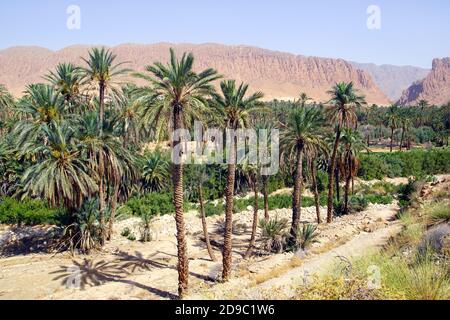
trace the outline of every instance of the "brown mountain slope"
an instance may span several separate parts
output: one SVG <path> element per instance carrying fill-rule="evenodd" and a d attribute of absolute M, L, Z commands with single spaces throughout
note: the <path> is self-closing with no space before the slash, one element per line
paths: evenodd
<path fill-rule="evenodd" d="M 370 63 L 363 63 L 349 62 L 354 66 L 369 73 L 377 86 L 393 101 L 397 101 L 401 96 L 404 90 L 405 90 L 410 86 L 417 81 L 422 80 L 429 74 L 430 70 L 422 68 L 411 66 L 378 65 Z"/>
<path fill-rule="evenodd" d="M 401 105 L 416 105 L 421 100 L 425 100 L 432 104 L 440 105 L 448 103 L 450 100 L 450 57 L 446 58 L 433 60 L 432 70 L 428 76 L 424 80 L 416 82 L 403 92 L 402 96 L 398 102 Z"/>
<path fill-rule="evenodd" d="M 326 93 L 337 81 L 353 81 L 358 89 L 364 94 L 369 103 L 388 104 L 388 99 L 374 83 L 369 74 L 354 67 L 344 60 L 301 56 L 246 46 L 228 46 L 216 44 L 205 44 L 201 45 L 160 43 L 151 45 L 144 45 L 126 44 L 111 48 L 118 56 L 118 61 L 130 61 L 129 67 L 137 71 L 143 71 L 145 66 L 158 60 L 167 61 L 169 48 L 173 47 L 178 54 L 187 51 L 193 52 L 196 58 L 196 69 L 211 67 L 216 69 L 226 77 L 249 83 L 252 90 L 259 90 L 264 92 L 267 99 L 289 99 L 296 98 L 300 91 L 306 92 L 317 101 L 326 101 L 329 97 Z M 16 95 L 20 95 L 26 85 L 33 82 L 42 81 L 42 77 L 49 69 L 53 69 L 58 62 L 66 62 L 81 63 L 79 56 L 86 56 L 89 46 L 71 46 L 56 52 L 34 47 L 18 47 L 0 51 L 0 83 L 4 84 Z"/>

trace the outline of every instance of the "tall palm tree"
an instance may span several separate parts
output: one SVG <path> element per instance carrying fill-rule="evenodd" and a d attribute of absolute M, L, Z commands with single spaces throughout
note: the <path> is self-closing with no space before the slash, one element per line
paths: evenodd
<path fill-rule="evenodd" d="M 268 185 L 270 176 L 266 175 L 261 175 L 262 184 L 262 188 L 264 208 L 264 219 L 269 222 L 269 194 Z M 267 147 L 272 138 L 272 130 L 277 128 L 273 121 L 269 121 L 268 119 L 264 119 L 258 122 L 253 125 L 256 131 L 259 132 L 264 129 L 267 133 L 267 141 L 264 142 Z"/>
<path fill-rule="evenodd" d="M 59 125 L 54 123 L 43 127 L 43 131 L 47 138 L 47 143 L 36 142 L 32 151 L 39 160 L 36 163 L 26 170 L 21 180 L 23 185 L 24 195 L 31 197 L 41 197 L 47 199 L 51 205 L 63 205 L 67 208 L 72 211 L 81 206 L 84 200 L 97 191 L 97 187 L 95 182 L 96 176 L 96 172 L 90 169 L 89 165 L 80 155 L 80 151 L 75 136 L 75 132 L 71 127 L 66 124 Z"/>
<path fill-rule="evenodd" d="M 312 145 L 308 145 L 306 153 L 308 155 L 307 160 L 308 165 L 310 173 L 311 183 L 311 189 L 314 195 L 314 199 L 316 211 L 317 222 L 318 224 L 322 223 L 320 211 L 320 198 L 318 189 L 317 176 L 317 170 L 319 166 L 319 169 L 323 163 L 326 167 L 326 160 L 329 156 L 328 143 L 322 143 L 320 144 Z"/>
<path fill-rule="evenodd" d="M 394 135 L 395 130 L 398 126 L 399 117 L 398 108 L 396 105 L 391 105 L 388 110 L 387 114 L 386 115 L 386 122 L 387 126 L 391 129 L 390 140 L 390 152 L 392 152 L 393 151 Z"/>
<path fill-rule="evenodd" d="M 331 156 L 328 175 L 329 175 L 328 197 L 327 206 L 327 222 L 330 223 L 333 219 L 333 193 L 334 175 L 336 167 L 336 161 L 341 135 L 341 130 L 344 128 L 356 127 L 357 120 L 356 109 L 366 104 L 363 96 L 358 95 L 352 82 L 348 83 L 342 82 L 336 84 L 328 93 L 332 96 L 328 103 L 329 107 L 327 111 L 329 118 L 335 125 L 335 139 Z"/>
<path fill-rule="evenodd" d="M 352 180 L 356 175 L 359 168 L 359 162 L 358 155 L 360 151 L 366 147 L 359 132 L 351 128 L 347 128 L 343 130 L 341 139 L 343 146 L 343 150 L 340 156 L 340 170 L 345 179 L 344 198 L 344 213 L 347 214 L 349 213 L 349 206 L 348 208 L 350 189 L 350 184 Z"/>
<path fill-rule="evenodd" d="M 206 217 L 205 206 L 205 201 L 203 193 L 204 184 L 207 180 L 207 166 L 200 162 L 199 164 L 192 164 L 193 168 L 193 177 L 190 182 L 188 186 L 189 189 L 194 192 L 197 192 L 198 196 L 199 206 L 203 232 L 203 236 L 205 240 L 206 247 L 211 260 L 211 261 L 216 262 L 217 260 L 213 249 L 211 245 L 208 229 Z"/>
<path fill-rule="evenodd" d="M 412 122 L 409 112 L 409 110 L 405 109 L 404 109 L 400 116 L 400 123 L 402 131 L 401 135 L 400 146 L 400 151 L 404 150 L 403 149 L 403 145 L 405 141 L 405 137 L 408 136 L 409 136 L 409 132 Z"/>
<path fill-rule="evenodd" d="M 426 114 L 425 110 L 429 107 L 429 102 L 423 99 L 419 101 L 418 106 L 418 107 L 420 111 L 419 124 L 419 126 L 423 126 L 424 122 L 425 122 L 426 118 L 425 119 Z"/>
<path fill-rule="evenodd" d="M 90 160 L 91 169 L 97 172 L 100 165 L 99 159 L 102 158 L 105 170 L 103 172 L 105 181 L 109 182 L 112 186 L 112 191 L 109 197 L 110 207 L 110 215 L 108 228 L 103 224 L 105 238 L 110 239 L 115 217 L 119 192 L 120 184 L 129 181 L 134 180 L 136 171 L 136 159 L 127 148 L 125 148 L 119 138 L 112 134 L 113 129 L 109 121 L 105 126 L 103 136 L 99 136 L 98 127 L 98 119 L 95 110 L 83 114 L 78 127 L 77 135 L 83 149 L 82 151 L 85 158 Z"/>
<path fill-rule="evenodd" d="M 298 228 L 301 214 L 301 199 L 303 172 L 303 158 L 306 151 L 310 150 L 316 146 L 323 146 L 322 140 L 318 133 L 322 118 L 320 110 L 316 108 L 307 108 L 303 107 L 294 111 L 291 115 L 287 124 L 286 124 L 282 133 L 281 145 L 284 154 L 288 154 L 290 159 L 295 159 L 296 163 L 295 170 L 294 185 L 292 209 L 291 241 L 294 245 L 297 241 Z"/>
<path fill-rule="evenodd" d="M 58 64 L 55 71 L 52 71 L 47 75 L 43 77 L 52 84 L 64 98 L 70 110 L 73 106 L 72 105 L 75 99 L 80 95 L 81 91 L 81 87 L 83 84 L 83 75 L 80 68 L 70 63 L 62 63 Z"/>
<path fill-rule="evenodd" d="M 221 94 L 214 94 L 214 98 L 213 105 L 223 121 L 224 126 L 228 129 L 235 130 L 239 128 L 245 128 L 249 126 L 249 117 L 252 112 L 264 110 L 262 101 L 263 93 L 257 92 L 247 97 L 248 85 L 243 83 L 237 86 L 235 80 L 227 80 L 221 82 L 220 86 L 221 90 Z M 236 170 L 237 137 L 230 137 L 232 140 L 230 144 L 230 148 L 227 152 L 228 163 L 227 174 L 227 184 L 225 194 L 226 199 L 225 222 L 225 228 L 223 248 L 223 262 L 222 281 L 228 281 L 231 275 L 232 253 L 232 225 L 234 201 L 234 189 Z"/>
<path fill-rule="evenodd" d="M 258 213 L 259 207 L 258 209 L 259 181 L 259 173 L 260 167 L 257 165 L 251 165 L 246 163 L 242 166 L 241 170 L 243 170 L 246 176 L 247 181 L 251 188 L 254 194 L 253 216 L 252 229 L 249 245 L 246 252 L 244 256 L 245 259 L 248 259 L 251 255 L 255 246 L 256 239 L 256 235 L 258 223 Z"/>
<path fill-rule="evenodd" d="M 160 122 L 169 123 L 173 131 L 184 128 L 185 120 L 190 117 L 200 115 L 207 107 L 206 99 L 211 96 L 214 90 L 212 83 L 220 77 L 214 69 L 207 69 L 199 73 L 193 71 L 194 56 L 184 53 L 181 59 L 177 59 L 175 52 L 171 48 L 170 53 L 170 61 L 167 65 L 157 62 L 153 65 L 145 67 L 149 75 L 143 73 L 135 75 L 150 82 L 151 88 L 141 91 L 140 102 L 147 103 L 146 117 L 151 120 L 152 125 L 156 125 Z M 188 287 L 188 277 L 189 271 L 183 211 L 183 163 L 178 162 L 173 164 L 172 172 L 173 190 L 173 200 L 175 208 L 175 216 L 177 232 L 178 253 L 178 289 L 179 297 L 183 298 L 187 293 Z M 181 142 L 172 135 L 172 148 L 176 149 Z"/>
<path fill-rule="evenodd" d="M 88 67 L 82 68 L 85 77 L 92 83 L 98 86 L 98 98 L 99 102 L 98 115 L 98 126 L 99 136 L 102 137 L 103 133 L 105 110 L 105 94 L 107 89 L 112 87 L 112 82 L 116 77 L 127 74 L 130 70 L 121 68 L 124 63 L 113 64 L 117 57 L 111 51 L 104 48 L 92 48 L 89 52 L 89 59 L 82 58 Z M 102 233 L 101 237 L 102 241 L 101 245 L 103 245 L 106 239 L 105 216 L 105 194 L 104 175 L 105 167 L 103 153 L 100 151 L 98 161 L 98 172 L 99 180 L 98 184 L 99 200 L 99 210 L 100 222 Z"/>
<path fill-rule="evenodd" d="M 142 127 L 141 118 L 142 105 L 137 96 L 138 88 L 134 85 L 128 84 L 121 87 L 121 94 L 114 97 L 112 104 L 116 110 L 116 113 L 113 120 L 119 135 L 122 137 L 123 143 L 126 147 L 131 144 L 135 145 L 139 143 L 141 136 L 141 131 Z"/>

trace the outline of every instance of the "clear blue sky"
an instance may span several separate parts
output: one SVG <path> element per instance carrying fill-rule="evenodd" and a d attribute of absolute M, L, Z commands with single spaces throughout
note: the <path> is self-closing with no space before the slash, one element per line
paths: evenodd
<path fill-rule="evenodd" d="M 450 0 L 314 0 L 308 1 L 294 0 L 109 0 L 0 0 L 0 49 L 20 45 L 35 45 L 56 49 L 75 44 L 99 44 L 112 45 L 127 43 L 181 42 L 198 43 L 212 42 L 228 44 L 244 44 L 299 54 L 338 58 L 356 61 L 430 67 L 432 58 L 450 56 Z M 66 26 L 68 15 L 65 10 L 71 3 L 81 8 L 81 30 L 69 30 Z M 381 10 L 381 30 L 369 30 L 366 25 L 368 5 L 377 4 Z"/>

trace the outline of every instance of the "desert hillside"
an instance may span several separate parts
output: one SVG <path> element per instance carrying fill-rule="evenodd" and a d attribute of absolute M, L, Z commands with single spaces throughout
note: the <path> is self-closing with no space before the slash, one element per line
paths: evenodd
<path fill-rule="evenodd" d="M 151 45 L 126 44 L 111 48 L 118 56 L 118 61 L 129 61 L 129 67 L 140 72 L 145 66 L 157 60 L 163 61 L 167 60 L 169 48 L 173 46 L 178 54 L 187 51 L 193 52 L 196 58 L 196 69 L 211 67 L 217 69 L 225 76 L 249 83 L 254 90 L 262 90 L 266 95 L 266 99 L 289 99 L 297 97 L 300 91 L 306 92 L 317 101 L 326 101 L 328 97 L 326 92 L 336 81 L 353 81 L 365 96 L 368 102 L 383 105 L 388 104 L 389 100 L 373 81 L 371 77 L 366 71 L 360 70 L 343 60 L 301 56 L 246 46 L 228 46 L 216 44 L 205 44 L 201 45 L 160 43 Z M 42 77 L 48 70 L 52 69 L 60 62 L 67 62 L 80 63 L 80 56 L 86 56 L 89 46 L 71 46 L 55 52 L 37 47 L 15 47 L 0 51 L 0 82 L 6 85 L 11 92 L 18 96 L 22 93 L 25 86 L 30 83 L 42 81 Z"/>
<path fill-rule="evenodd" d="M 429 74 L 430 70 L 413 66 L 378 65 L 370 63 L 363 63 L 351 62 L 352 65 L 369 73 L 372 77 L 376 85 L 393 101 L 397 101 L 401 96 L 404 90 L 405 90 L 415 82 L 422 80 Z"/>
<path fill-rule="evenodd" d="M 432 104 L 441 105 L 450 101 L 450 57 L 433 60 L 432 70 L 426 78 L 411 85 L 408 89 L 404 91 L 398 103 L 401 105 L 412 105 L 416 104 L 421 100 L 425 100 Z"/>

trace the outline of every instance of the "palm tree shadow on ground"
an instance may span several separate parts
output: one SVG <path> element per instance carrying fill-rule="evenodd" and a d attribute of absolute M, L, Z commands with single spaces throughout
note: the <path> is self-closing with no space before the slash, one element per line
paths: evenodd
<path fill-rule="evenodd" d="M 171 265 L 167 263 L 162 259 L 153 259 L 156 255 L 165 253 L 159 251 L 146 258 L 141 252 L 136 251 L 132 254 L 120 250 L 116 255 L 116 259 L 109 261 L 102 260 L 96 262 L 91 259 L 85 259 L 81 261 L 72 260 L 73 266 L 67 266 L 61 265 L 58 270 L 49 273 L 56 275 L 53 281 L 61 280 L 61 285 L 68 286 L 78 281 L 77 285 L 82 291 L 89 287 L 94 287 L 103 285 L 109 282 L 121 283 L 133 286 L 145 290 L 162 298 L 174 299 L 178 299 L 178 296 L 167 291 L 152 287 L 143 284 L 132 280 L 126 279 L 126 277 L 140 271 L 150 271 L 156 269 L 166 269 L 177 270 L 176 266 Z M 190 271 L 190 275 L 204 281 L 215 281 L 211 277 L 196 273 Z"/>

